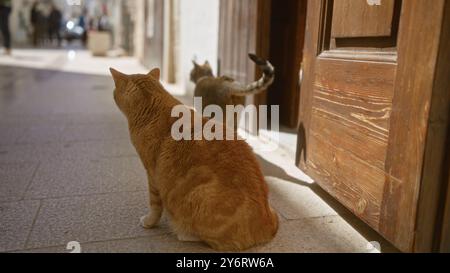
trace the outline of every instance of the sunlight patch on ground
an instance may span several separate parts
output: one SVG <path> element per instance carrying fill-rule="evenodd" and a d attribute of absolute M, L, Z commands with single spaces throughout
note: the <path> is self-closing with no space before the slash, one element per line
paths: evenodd
<path fill-rule="evenodd" d="M 63 50 L 41 49 L 14 49 L 12 56 L 0 55 L 0 66 L 6 66 L 23 67 L 27 68 L 51 70 L 83 74 L 109 76 L 110 75 L 109 68 L 111 67 L 128 74 L 144 74 L 148 73 L 149 69 L 142 65 L 136 58 L 130 57 L 96 57 L 91 55 L 89 51 L 85 50 Z M 175 85 L 165 84 L 170 93 L 177 96 L 181 96 L 185 94 L 184 90 Z"/>

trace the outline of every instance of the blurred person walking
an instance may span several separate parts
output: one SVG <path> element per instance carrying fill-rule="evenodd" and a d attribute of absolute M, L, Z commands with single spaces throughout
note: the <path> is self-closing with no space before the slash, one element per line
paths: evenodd
<path fill-rule="evenodd" d="M 49 24 L 48 28 L 49 32 L 49 38 L 51 43 L 53 43 L 53 39 L 55 35 L 56 36 L 59 48 L 61 45 L 61 36 L 60 29 L 61 31 L 62 14 L 61 12 L 53 2 L 51 5 L 51 9 L 49 17 Z"/>
<path fill-rule="evenodd" d="M 11 34 L 9 24 L 9 20 L 11 12 L 11 7 L 12 1 L 10 0 L 0 0 L 0 27 L 3 39 L 3 42 L 5 50 L 5 54 L 7 55 L 11 55 Z"/>
<path fill-rule="evenodd" d="M 38 8 L 39 3 L 36 0 L 33 4 L 33 5 L 31 8 L 31 12 L 30 16 L 31 20 L 31 25 L 33 29 L 33 44 L 36 48 L 38 45 L 38 44 L 40 33 L 39 33 L 41 28 L 39 25 L 41 14 L 41 13 Z"/>
<path fill-rule="evenodd" d="M 88 18 L 88 10 L 85 8 L 84 8 L 81 15 L 80 15 L 78 24 L 83 30 L 82 38 L 81 39 L 84 47 L 88 46 L 87 45 L 88 35 L 88 28 L 87 24 Z"/>

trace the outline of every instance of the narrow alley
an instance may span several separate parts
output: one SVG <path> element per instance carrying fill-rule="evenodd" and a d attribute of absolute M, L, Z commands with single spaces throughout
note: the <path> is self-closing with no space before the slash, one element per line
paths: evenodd
<path fill-rule="evenodd" d="M 140 227 L 138 218 L 147 212 L 147 185 L 145 172 L 134 149 L 130 143 L 126 121 L 113 101 L 113 82 L 111 77 L 91 74 L 0 65 L 0 252 L 67 252 L 66 245 L 72 241 L 80 242 L 83 252 L 210 252 L 211 248 L 199 243 L 182 243 L 171 233 L 166 221 L 154 230 L 146 230 Z M 371 240 L 381 242 L 382 251 L 394 251 L 391 246 L 314 184 L 302 181 L 308 178 L 296 168 L 289 153 L 282 148 L 276 153 L 259 156 L 271 191 L 271 201 L 280 215 L 281 223 L 279 233 L 274 241 L 268 245 L 250 250 L 254 252 L 369 252 L 374 250 L 366 248 Z M 24 61 L 19 51 L 17 60 L 8 59 L 10 65 Z M 9 57 L 0 57 L 0 64 L 5 63 Z M 188 104 L 190 99 L 179 97 Z"/>
<path fill-rule="evenodd" d="M 251 253 L 416 253 L 450 252 L 450 77 L 450 0 L 370 0 L 245 0 L 0 0 L 0 253 L 212 253 L 214 249 L 247 251 Z M 182 104 L 163 92 L 161 85 Z"/>

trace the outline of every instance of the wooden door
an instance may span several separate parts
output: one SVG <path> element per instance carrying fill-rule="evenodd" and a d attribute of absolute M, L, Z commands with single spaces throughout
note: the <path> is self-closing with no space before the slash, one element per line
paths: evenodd
<path fill-rule="evenodd" d="M 145 36 L 144 59 L 144 63 L 147 67 L 151 69 L 157 67 L 162 69 L 163 65 L 164 45 L 164 0 L 145 0 Z"/>
<path fill-rule="evenodd" d="M 307 22 L 303 65 L 304 69 L 300 105 L 300 117 L 298 149 L 298 165 L 322 187 L 368 224 L 403 251 L 431 251 L 441 184 L 441 178 L 446 129 L 448 125 L 449 62 L 448 57 L 449 39 L 443 30 L 448 29 L 450 1 L 440 0 L 431 1 L 425 0 L 320 0 L 308 2 Z"/>
<path fill-rule="evenodd" d="M 268 58 L 269 54 L 270 22 L 270 0 L 247 0 L 243 1 L 229 0 L 220 0 L 220 7 L 219 47 L 219 74 L 229 76 L 243 83 L 249 83 L 257 79 L 262 75 L 253 62 L 248 57 L 248 53 L 253 53 L 264 58 Z M 248 96 L 246 99 L 246 104 L 265 104 L 267 97 L 267 92 L 257 96 Z"/>

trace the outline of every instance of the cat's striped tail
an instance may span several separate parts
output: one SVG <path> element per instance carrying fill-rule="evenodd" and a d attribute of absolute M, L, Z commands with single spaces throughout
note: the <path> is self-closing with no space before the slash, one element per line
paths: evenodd
<path fill-rule="evenodd" d="M 231 82 L 231 91 L 232 95 L 237 96 L 243 96 L 254 95 L 262 92 L 268 88 L 275 80 L 275 69 L 272 64 L 268 61 L 257 56 L 253 54 L 249 54 L 249 58 L 258 65 L 259 68 L 263 71 L 263 75 L 261 79 L 248 85 L 243 85 L 237 82 Z"/>

